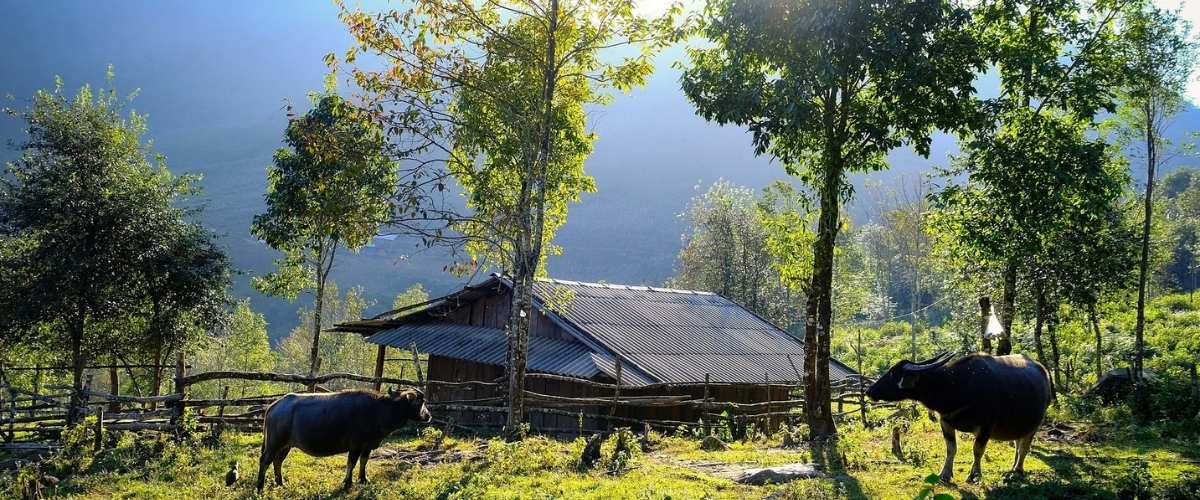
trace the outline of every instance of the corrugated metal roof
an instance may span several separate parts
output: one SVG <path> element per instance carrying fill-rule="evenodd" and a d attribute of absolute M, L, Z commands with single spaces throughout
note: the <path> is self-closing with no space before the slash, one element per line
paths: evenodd
<path fill-rule="evenodd" d="M 798 381 L 805 346 L 786 332 L 726 298 L 712 293 L 639 286 L 601 284 L 547 279 L 536 282 L 535 293 L 553 312 L 662 382 L 702 382 L 706 373 L 716 382 L 761 383 L 768 374 L 772 381 Z M 852 374 L 851 369 L 832 361 L 830 375 L 831 380 L 840 380 Z"/>
<path fill-rule="evenodd" d="M 507 340 L 502 329 L 447 323 L 419 323 L 401 325 L 380 331 L 366 338 L 368 342 L 400 348 L 406 348 L 415 343 L 419 351 L 439 356 L 488 364 L 503 365 L 505 361 Z M 534 336 L 529 338 L 528 370 L 584 378 L 591 378 L 601 373 L 612 375 L 615 371 L 614 361 L 609 355 L 592 351 L 582 344 L 546 337 Z M 634 373 L 622 373 L 623 384 L 634 385 L 644 385 L 654 382 Z"/>

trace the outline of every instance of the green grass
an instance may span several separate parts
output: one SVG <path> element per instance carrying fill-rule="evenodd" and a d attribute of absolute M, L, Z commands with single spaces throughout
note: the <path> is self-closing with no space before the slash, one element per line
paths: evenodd
<path fill-rule="evenodd" d="M 911 498 L 921 489 L 923 478 L 940 469 L 945 452 L 937 424 L 923 417 L 910 423 L 903 436 L 905 451 L 902 461 L 890 452 L 890 429 L 843 426 L 839 442 L 824 449 L 780 449 L 779 439 L 732 444 L 727 451 L 703 452 L 694 437 L 663 437 L 649 453 L 637 455 L 623 474 L 609 474 L 606 461 L 596 470 L 581 473 L 576 465 L 584 442 L 532 438 L 515 445 L 493 440 L 447 438 L 441 446 L 464 453 L 472 458 L 426 466 L 413 465 L 394 460 L 371 460 L 367 474 L 372 483 L 340 492 L 345 456 L 315 458 L 294 451 L 284 464 L 285 486 L 269 488 L 259 497 L 253 489 L 260 439 L 259 435 L 228 433 L 219 445 L 157 443 L 127 435 L 94 457 L 85 452 L 75 466 L 80 471 L 65 477 L 55 493 L 68 498 L 198 498 L 208 500 L 231 498 L 533 498 L 635 499 L 756 498 Z M 956 485 L 936 487 L 935 491 L 963 498 L 1112 498 L 1135 469 L 1131 464 L 1139 459 L 1148 462 L 1149 481 L 1158 492 L 1183 476 L 1200 474 L 1196 442 L 1141 433 L 1137 436 L 1115 435 L 1097 444 L 1065 444 L 1038 440 L 1026 462 L 1027 476 L 1007 482 L 1003 475 L 1011 463 L 1013 448 L 1007 443 L 991 443 L 985 456 L 983 483 L 976 485 L 963 484 L 971 461 L 969 439 L 962 435 L 955 467 Z M 726 478 L 732 470 L 813 460 L 814 455 L 832 457 L 845 465 L 833 467 L 832 477 L 771 486 L 743 486 Z M 429 445 L 419 437 L 397 437 L 384 446 L 413 451 Z M 243 480 L 230 489 L 222 482 L 230 460 L 239 462 Z M 605 446 L 604 457 L 610 456 L 611 443 Z"/>

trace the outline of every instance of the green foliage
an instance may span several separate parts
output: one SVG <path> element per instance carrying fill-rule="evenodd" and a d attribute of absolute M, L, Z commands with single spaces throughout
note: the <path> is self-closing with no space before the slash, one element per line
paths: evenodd
<path fill-rule="evenodd" d="M 361 374 L 374 374 L 376 346 L 363 341 L 362 336 L 354 333 L 334 332 L 322 332 L 317 349 L 325 372 L 345 372 Z M 301 323 L 280 341 L 276 348 L 278 368 L 285 373 L 304 373 L 309 365 L 309 358 L 313 337 L 312 310 L 302 309 L 298 313 Z M 363 312 L 369 305 L 360 287 L 351 288 L 342 296 L 336 283 L 330 282 L 325 288 L 325 297 L 321 302 L 323 309 L 321 315 L 322 321 L 331 324 L 362 319 Z M 333 390 L 358 386 L 354 383 L 347 381 L 331 381 L 325 386 Z M 400 370 L 400 363 L 393 363 L 385 366 L 389 369 Z"/>
<path fill-rule="evenodd" d="M 144 351 L 166 352 L 179 348 L 222 319 L 229 275 L 228 260 L 214 242 L 214 235 L 187 220 L 191 213 L 181 207 L 195 191 L 190 177 L 174 177 L 167 169 L 163 156 L 153 154 L 143 136 L 147 129 L 145 116 L 123 110 L 127 102 L 112 87 L 95 92 L 86 85 L 73 96 L 64 95 L 60 79 L 53 90 L 38 90 L 28 110 L 6 110 L 24 121 L 26 135 L 19 158 L 6 164 L 6 174 L 0 182 L 0 275 L 6 284 L 0 291 L 0 341 L 6 351 L 17 344 L 52 353 L 75 364 L 74 384 L 81 384 L 81 368 L 89 356 L 135 356 Z"/>
<path fill-rule="evenodd" d="M 207 338 L 192 358 L 193 370 L 197 372 L 218 371 L 243 371 L 266 372 L 273 371 L 275 364 L 275 353 L 271 350 L 266 321 L 263 315 L 252 310 L 248 300 L 243 299 L 236 304 L 223 328 Z M 233 395 L 243 394 L 268 393 L 264 389 L 270 384 L 262 382 L 235 380 L 226 382 L 231 388 Z M 205 384 L 200 386 L 193 387 L 192 391 L 204 397 L 218 398 L 221 394 L 215 384 Z"/>
<path fill-rule="evenodd" d="M 608 456 L 603 462 L 604 467 L 610 474 L 623 474 L 641 456 L 642 452 L 637 438 L 629 428 L 619 428 L 614 431 L 602 446 L 602 456 Z"/>
<path fill-rule="evenodd" d="M 421 283 L 415 283 L 395 297 L 392 305 L 393 309 L 400 309 L 409 306 L 426 302 L 430 299 L 429 295 Z"/>
<path fill-rule="evenodd" d="M 285 253 L 277 262 L 277 271 L 254 281 L 261 291 L 293 299 L 299 292 L 322 283 L 339 245 L 353 251 L 370 242 L 389 215 L 389 198 L 397 181 L 397 165 L 387 155 L 388 145 L 383 131 L 354 106 L 337 95 L 314 96 L 314 108 L 299 118 L 290 121 L 285 132 L 286 147 L 276 151 L 273 163 L 268 169 L 268 187 L 266 195 L 266 212 L 255 216 L 250 232 L 272 247 Z"/>
<path fill-rule="evenodd" d="M 798 319 L 797 302 L 792 292 L 782 281 L 768 244 L 775 219 L 762 216 L 759 204 L 766 202 L 750 189 L 724 181 L 717 181 L 704 194 L 694 197 L 685 215 L 691 227 L 677 258 L 677 274 L 667 281 L 667 287 L 711 291 L 730 299 L 778 325 L 791 325 Z M 788 238 L 789 232 L 779 232 L 779 239 Z"/>

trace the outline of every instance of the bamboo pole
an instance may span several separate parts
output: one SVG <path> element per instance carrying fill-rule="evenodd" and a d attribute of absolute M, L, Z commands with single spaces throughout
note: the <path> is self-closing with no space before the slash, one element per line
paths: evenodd
<path fill-rule="evenodd" d="M 703 394 L 703 400 L 701 409 L 702 414 L 706 414 L 708 410 L 708 404 L 710 393 L 709 383 L 710 381 L 710 374 L 706 372 Z M 711 436 L 711 426 L 709 420 L 706 416 L 702 416 L 705 437 Z"/>

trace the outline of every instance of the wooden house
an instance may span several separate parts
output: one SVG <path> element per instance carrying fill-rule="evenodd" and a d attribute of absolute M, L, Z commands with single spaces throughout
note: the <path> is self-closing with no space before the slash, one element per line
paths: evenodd
<path fill-rule="evenodd" d="M 526 366 L 529 373 L 543 373 L 611 384 L 619 381 L 621 396 L 680 395 L 701 398 L 706 379 L 712 384 L 710 396 L 716 401 L 755 402 L 787 400 L 789 391 L 783 386 L 767 387 L 764 382 L 794 384 L 801 380 L 804 344 L 794 336 L 726 298 L 707 292 L 546 279 L 535 283 L 535 300 Z M 378 370 L 382 370 L 386 347 L 406 350 L 415 345 L 417 350 L 428 355 L 427 379 L 443 381 L 493 381 L 503 377 L 507 343 L 505 331 L 510 302 L 510 281 L 495 275 L 484 282 L 406 310 L 340 325 L 335 329 L 363 334 L 368 342 L 380 345 Z M 600 406 L 583 411 L 642 419 L 695 422 L 701 418 L 697 409 L 682 407 L 622 407 L 611 409 Z M 552 380 L 529 378 L 525 389 L 542 395 L 578 397 L 612 397 L 614 392 L 559 377 Z M 448 387 L 433 385 L 426 393 L 430 403 L 484 399 L 496 395 L 492 391 L 469 387 Z M 550 432 L 579 428 L 579 417 L 530 412 L 529 419 L 533 428 Z M 502 413 L 458 411 L 447 416 L 462 426 L 496 426 L 504 422 Z M 855 373 L 840 362 L 831 361 L 830 378 L 836 382 Z M 585 428 L 604 427 L 601 422 L 589 422 Z"/>

